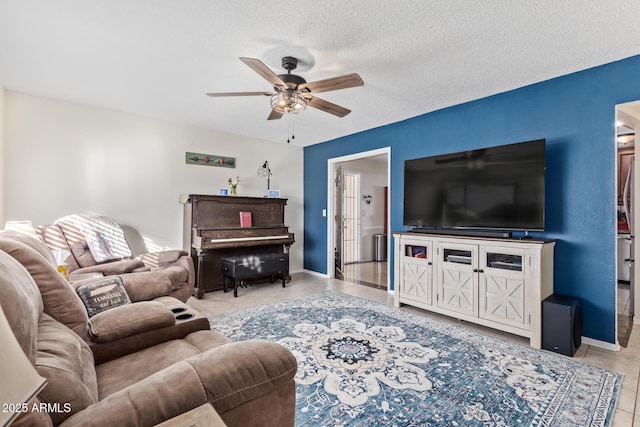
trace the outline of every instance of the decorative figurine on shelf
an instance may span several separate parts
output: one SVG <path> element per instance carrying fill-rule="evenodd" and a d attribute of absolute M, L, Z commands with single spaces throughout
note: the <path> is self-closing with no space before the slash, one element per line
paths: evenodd
<path fill-rule="evenodd" d="M 230 178 L 228 179 L 228 183 L 230 187 L 231 191 L 230 190 L 230 195 L 235 196 L 237 196 L 237 187 L 240 181 L 239 176 L 234 177 L 236 178 Z"/>

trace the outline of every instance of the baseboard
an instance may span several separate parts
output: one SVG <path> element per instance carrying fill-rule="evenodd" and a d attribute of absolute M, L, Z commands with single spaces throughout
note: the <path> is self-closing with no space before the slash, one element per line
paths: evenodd
<path fill-rule="evenodd" d="M 620 345 L 594 339 L 582 336 L 581 340 L 582 344 L 584 344 L 595 347 L 600 348 L 611 351 L 620 351 Z"/>

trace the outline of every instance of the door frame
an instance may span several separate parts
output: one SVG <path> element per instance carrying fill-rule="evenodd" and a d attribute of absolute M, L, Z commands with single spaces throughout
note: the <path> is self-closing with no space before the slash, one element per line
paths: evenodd
<path fill-rule="evenodd" d="M 640 127 L 640 118 L 637 113 L 640 111 L 640 102 L 638 100 L 615 105 L 615 116 L 616 122 L 621 122 L 633 127 L 638 135 L 638 130 Z M 633 196 L 634 208 L 634 226 L 635 234 L 638 234 L 640 223 L 639 213 L 640 203 L 640 174 L 635 170 L 633 186 L 634 192 Z M 617 249 L 617 221 L 613 221 L 616 227 L 614 235 L 615 242 L 614 246 L 615 274 L 614 282 L 615 288 L 615 312 L 616 316 L 615 331 L 616 344 L 618 344 L 618 324 L 617 320 L 618 314 L 618 279 L 617 264 L 619 255 Z M 615 193 L 615 210 L 617 218 L 617 198 L 619 182 L 618 181 L 618 149 L 616 140 L 617 134 L 617 123 L 614 127 L 614 171 Z M 634 292 L 634 305 L 636 309 L 640 309 L 640 292 L 637 292 L 637 288 L 640 284 L 640 262 L 634 270 L 634 277 L 632 280 L 636 292 Z M 634 239 L 632 253 L 639 254 L 638 239 Z M 640 324 L 640 316 L 635 315 L 633 319 L 633 324 Z M 634 112 L 629 112 L 630 108 Z"/>
<path fill-rule="evenodd" d="M 376 149 L 352 154 L 328 159 L 327 188 L 327 272 L 329 278 L 335 278 L 334 259 L 335 235 L 335 225 L 334 214 L 336 210 L 335 204 L 336 200 L 334 183 L 336 164 L 347 161 L 362 159 L 383 154 L 387 154 L 387 185 L 388 189 L 387 198 L 387 230 L 391 230 L 390 225 L 390 211 L 391 187 L 390 183 L 391 179 L 391 147 L 383 147 L 385 148 Z M 391 286 L 390 273 L 392 269 L 388 267 L 387 272 L 387 288 L 389 293 L 393 293 Z M 391 238 L 387 238 L 387 254 L 391 254 Z M 391 262 L 389 257 L 387 262 Z"/>

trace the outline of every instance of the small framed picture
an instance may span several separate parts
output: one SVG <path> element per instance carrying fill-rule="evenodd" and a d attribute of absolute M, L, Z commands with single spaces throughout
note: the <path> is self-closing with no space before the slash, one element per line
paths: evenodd
<path fill-rule="evenodd" d="M 267 197 L 272 198 L 280 198 L 280 190 L 268 190 L 268 194 Z"/>
<path fill-rule="evenodd" d="M 224 196 L 228 195 L 228 189 L 220 189 L 220 195 L 226 195 Z"/>

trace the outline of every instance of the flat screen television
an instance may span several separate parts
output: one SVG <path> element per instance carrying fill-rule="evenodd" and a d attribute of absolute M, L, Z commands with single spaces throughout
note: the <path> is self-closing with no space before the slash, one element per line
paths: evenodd
<path fill-rule="evenodd" d="M 545 225 L 545 139 L 536 140 L 449 154 L 406 160 L 404 164 L 404 225 L 419 228 L 455 228 L 542 231 Z"/>

